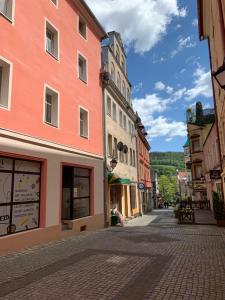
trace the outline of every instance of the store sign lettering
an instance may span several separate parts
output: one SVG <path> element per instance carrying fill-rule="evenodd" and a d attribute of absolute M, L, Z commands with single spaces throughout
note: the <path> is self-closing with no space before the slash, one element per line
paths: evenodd
<path fill-rule="evenodd" d="M 0 216 L 0 222 L 3 222 L 9 220 L 9 215 L 2 215 L 4 216 Z"/>

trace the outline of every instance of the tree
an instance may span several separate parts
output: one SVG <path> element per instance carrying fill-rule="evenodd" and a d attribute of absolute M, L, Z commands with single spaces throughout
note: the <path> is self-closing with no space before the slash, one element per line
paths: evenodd
<path fill-rule="evenodd" d="M 159 189 L 160 193 L 162 196 L 163 200 L 169 201 L 173 201 L 175 197 L 176 189 L 176 178 L 171 176 L 169 176 L 161 175 L 158 180 L 159 184 Z"/>

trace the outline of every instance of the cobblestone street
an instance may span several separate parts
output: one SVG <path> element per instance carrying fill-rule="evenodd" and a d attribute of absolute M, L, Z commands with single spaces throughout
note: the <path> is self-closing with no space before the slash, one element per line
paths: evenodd
<path fill-rule="evenodd" d="M 177 225 L 171 210 L 155 211 L 148 216 L 134 220 L 125 227 L 115 227 L 53 243 L 6 256 L 0 257 L 0 299 L 117 299 L 189 299 L 216 299 L 220 300 L 225 299 L 225 228 L 219 228 L 215 226 L 197 225 Z"/>

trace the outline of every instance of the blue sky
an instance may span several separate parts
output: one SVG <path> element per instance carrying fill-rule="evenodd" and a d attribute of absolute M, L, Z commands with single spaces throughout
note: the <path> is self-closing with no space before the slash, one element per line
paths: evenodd
<path fill-rule="evenodd" d="M 212 95 L 207 41 L 200 42 L 198 37 L 197 14 L 197 1 L 167 0 L 87 0 L 87 2 L 107 31 L 115 30 L 120 32 L 127 51 L 127 64 L 128 76 L 133 86 L 133 108 L 138 111 L 149 134 L 148 137 L 153 151 L 181 151 L 186 139 L 185 111 L 189 106 L 193 106 L 196 101 L 201 101 L 205 107 L 212 107 Z"/>

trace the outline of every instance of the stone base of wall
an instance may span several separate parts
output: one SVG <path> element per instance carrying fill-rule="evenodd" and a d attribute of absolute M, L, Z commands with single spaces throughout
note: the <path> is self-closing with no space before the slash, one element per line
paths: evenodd
<path fill-rule="evenodd" d="M 73 236 L 81 234 L 84 232 L 93 231 L 104 228 L 104 214 L 99 214 L 101 215 L 97 215 L 76 220 L 70 221 L 68 225 L 62 225 L 62 224 L 54 226 L 43 228 L 36 229 L 15 234 L 8 236 L 0 237 L 0 255 L 6 254 L 10 252 L 13 252 L 26 249 L 38 245 L 43 244 Z"/>

